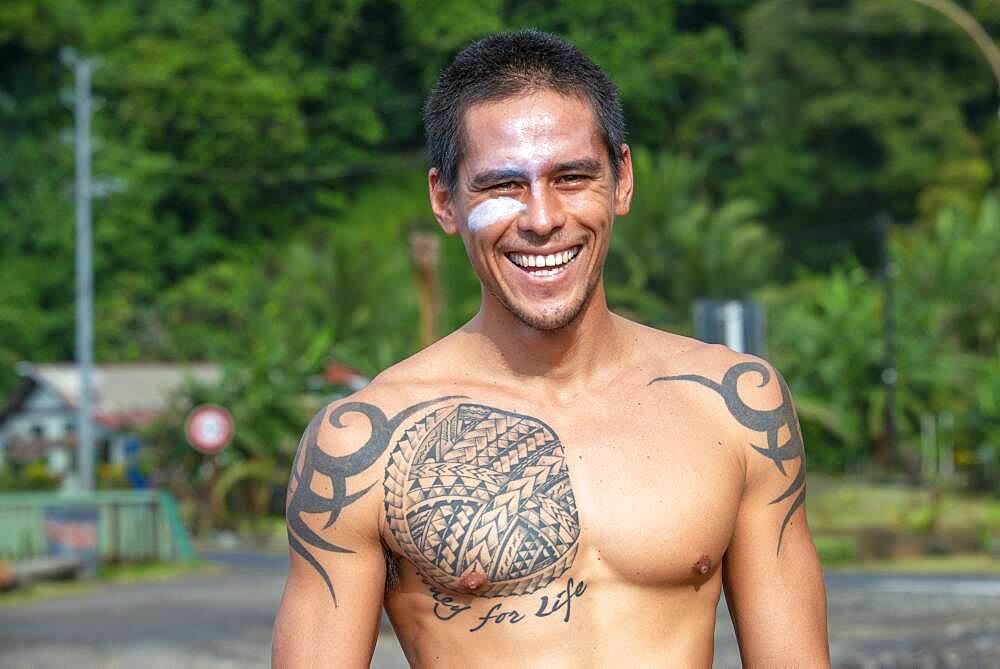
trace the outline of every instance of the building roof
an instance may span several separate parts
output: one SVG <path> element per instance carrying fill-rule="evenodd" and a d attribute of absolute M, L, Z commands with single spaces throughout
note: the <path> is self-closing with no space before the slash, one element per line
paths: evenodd
<path fill-rule="evenodd" d="M 160 363 L 134 363 L 95 366 L 92 378 L 95 420 L 113 429 L 125 424 L 136 425 L 147 423 L 164 410 L 173 395 L 191 381 L 203 384 L 215 384 L 222 378 L 221 366 L 210 364 L 183 365 Z M 75 364 L 39 364 L 21 363 L 17 370 L 26 380 L 27 387 L 14 392 L 7 406 L 0 414 L 0 423 L 25 400 L 33 384 L 46 386 L 62 398 L 69 407 L 78 407 L 81 383 L 79 372 Z"/>

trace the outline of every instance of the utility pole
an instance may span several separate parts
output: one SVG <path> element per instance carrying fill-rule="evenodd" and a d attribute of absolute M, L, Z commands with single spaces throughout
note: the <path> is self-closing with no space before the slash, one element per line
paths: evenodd
<path fill-rule="evenodd" d="M 77 56 L 71 49 L 64 49 L 61 55 L 63 62 L 73 71 L 75 80 L 73 101 L 75 124 L 75 139 L 76 281 L 76 361 L 80 377 L 80 387 L 77 426 L 77 464 L 80 487 L 84 491 L 93 491 L 95 485 L 92 377 L 94 360 L 93 331 L 93 278 L 91 200 L 93 193 L 91 178 L 91 132 L 90 127 L 92 107 L 91 88 L 92 61 Z"/>

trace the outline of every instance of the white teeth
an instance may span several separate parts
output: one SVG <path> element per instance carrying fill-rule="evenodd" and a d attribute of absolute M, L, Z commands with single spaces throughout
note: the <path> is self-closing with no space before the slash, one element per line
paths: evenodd
<path fill-rule="evenodd" d="M 576 256 L 578 252 L 578 247 L 561 252 L 547 255 L 536 255 L 514 254 L 509 255 L 510 260 L 521 267 L 526 268 L 554 268 L 552 269 L 541 269 L 531 273 L 540 276 L 550 276 L 562 271 L 562 266 L 566 264 Z"/>

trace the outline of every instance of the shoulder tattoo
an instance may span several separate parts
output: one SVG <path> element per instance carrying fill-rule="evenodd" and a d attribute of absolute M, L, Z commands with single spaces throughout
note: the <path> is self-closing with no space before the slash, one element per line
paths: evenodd
<path fill-rule="evenodd" d="M 370 490 L 374 483 L 352 494 L 347 494 L 347 479 L 370 468 L 386 450 L 391 435 L 402 421 L 416 412 L 446 398 L 441 398 L 411 406 L 389 420 L 377 406 L 361 402 L 351 402 L 340 405 L 330 413 L 326 420 L 333 428 L 342 429 L 341 417 L 349 413 L 360 413 L 369 420 L 371 433 L 366 443 L 356 451 L 346 456 L 332 456 L 318 446 L 318 435 L 326 410 L 320 411 L 312 420 L 301 438 L 295 462 L 292 468 L 286 512 L 289 546 L 313 567 L 322 576 L 336 606 L 335 591 L 327 571 L 305 546 L 334 553 L 354 553 L 350 549 L 330 543 L 304 521 L 303 513 L 328 514 L 321 529 L 327 529 L 335 523 L 342 511 Z M 317 493 L 310 486 L 316 473 L 328 477 L 332 485 L 332 494 L 329 498 Z"/>
<path fill-rule="evenodd" d="M 769 383 L 771 376 L 769 369 L 759 362 L 743 362 L 732 366 L 726 372 L 721 383 L 703 376 L 693 374 L 657 377 L 648 384 L 670 381 L 686 381 L 698 383 L 715 391 L 720 395 L 730 413 L 740 424 L 749 429 L 766 435 L 767 447 L 750 444 L 754 451 L 770 460 L 781 474 L 787 477 L 784 462 L 791 460 L 801 460 L 797 474 L 782 493 L 772 500 L 769 504 L 778 504 L 794 496 L 781 523 L 777 544 L 776 553 L 780 553 L 781 544 L 784 532 L 792 516 L 805 500 L 805 460 L 802 436 L 789 390 L 780 373 L 775 372 L 775 377 L 780 389 L 781 403 L 776 409 L 758 410 L 747 405 L 739 395 L 737 387 L 739 379 L 746 374 L 756 374 L 761 379 L 757 387 L 764 387 Z M 788 438 L 779 443 L 779 434 L 782 428 L 787 428 Z"/>

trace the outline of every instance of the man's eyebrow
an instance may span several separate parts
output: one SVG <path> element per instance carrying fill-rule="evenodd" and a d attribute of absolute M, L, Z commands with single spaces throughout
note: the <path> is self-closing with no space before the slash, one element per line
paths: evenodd
<path fill-rule="evenodd" d="M 588 158 L 573 160 L 557 164 L 553 167 L 551 171 L 556 173 L 571 172 L 579 172 L 592 175 L 602 172 L 602 166 L 600 161 Z"/>
<path fill-rule="evenodd" d="M 497 169 L 489 169 L 472 176 L 469 181 L 470 187 L 474 189 L 487 187 L 491 185 L 508 181 L 531 181 L 531 175 L 525 169 L 514 167 L 505 167 Z M 577 172 L 592 175 L 601 174 L 602 168 L 600 161 L 590 158 L 582 158 L 556 164 L 549 171 L 554 173 Z"/>
<path fill-rule="evenodd" d="M 471 177 L 468 184 L 473 188 L 480 188 L 503 182 L 515 180 L 526 181 L 531 180 L 526 170 L 518 168 L 500 168 L 498 169 L 490 169 L 476 174 Z"/>

